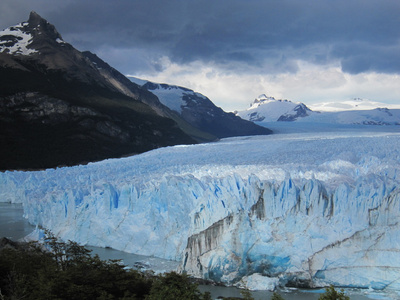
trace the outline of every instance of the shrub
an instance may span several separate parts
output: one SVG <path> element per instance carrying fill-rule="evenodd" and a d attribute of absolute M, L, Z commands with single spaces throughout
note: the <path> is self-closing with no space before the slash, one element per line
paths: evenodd
<path fill-rule="evenodd" d="M 89 250 L 70 241 L 66 243 L 60 241 L 50 234 L 46 239 L 47 245 L 50 251 L 45 250 L 41 247 L 33 244 L 22 244 L 15 248 L 4 248 L 0 250 L 0 299 L 20 299 L 29 297 L 29 299 L 66 299 L 70 300 L 77 299 L 81 300 L 88 299 L 143 299 L 150 291 L 152 280 L 146 278 L 143 274 L 133 270 L 126 270 L 120 262 L 115 260 L 101 261 L 97 255 L 91 256 Z"/>
<path fill-rule="evenodd" d="M 284 298 L 280 295 L 278 293 L 274 292 L 272 296 L 271 300 L 284 300 Z"/>
<path fill-rule="evenodd" d="M 152 300 L 157 300 L 161 299 L 166 300 L 201 300 L 202 296 L 197 287 L 198 286 L 190 281 L 187 275 L 183 274 L 183 275 L 178 274 L 175 272 L 171 272 L 162 275 L 157 278 L 154 282 L 150 291 L 149 297 L 145 299 Z"/>
<path fill-rule="evenodd" d="M 103 261 L 97 256 L 90 255 L 91 251 L 71 241 L 63 242 L 47 231 L 45 242 L 46 249 L 33 243 L 17 245 L 13 248 L 8 246 L 0 250 L 0 300 L 9 299 L 25 299 L 36 300 L 47 299 L 90 300 L 94 299 L 103 300 L 117 299 L 126 300 L 136 300 L 140 299 L 155 300 L 212 300 L 209 292 L 201 293 L 187 275 L 181 275 L 173 272 L 151 278 L 136 270 L 128 269 L 118 260 Z"/>
<path fill-rule="evenodd" d="M 244 300 L 254 300 L 253 296 L 252 298 L 252 293 L 247 289 L 243 290 L 240 293 L 243 297 Z"/>
<path fill-rule="evenodd" d="M 319 300 L 349 300 L 350 298 L 344 294 L 344 290 L 342 288 L 339 292 L 335 290 L 335 289 L 332 285 L 324 289 L 327 291 L 319 297 Z"/>

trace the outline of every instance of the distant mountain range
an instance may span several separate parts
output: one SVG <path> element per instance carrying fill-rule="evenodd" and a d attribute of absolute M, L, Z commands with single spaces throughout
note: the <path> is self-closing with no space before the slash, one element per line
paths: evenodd
<path fill-rule="evenodd" d="M 372 110 L 378 108 L 385 108 L 386 104 L 379 102 L 361 98 L 353 98 L 351 99 L 342 101 L 330 102 L 324 102 L 311 105 L 310 104 L 310 108 L 315 111 L 332 112 L 340 111 L 359 110 Z M 396 105 L 391 105 L 390 109 L 400 109 L 400 103 Z"/>
<path fill-rule="evenodd" d="M 335 103 L 335 110 L 343 109 L 340 111 L 313 111 L 304 104 L 299 102 L 296 103 L 288 100 L 278 100 L 273 97 L 269 97 L 264 94 L 256 98 L 247 110 L 234 112 L 244 119 L 259 123 L 262 122 L 275 122 L 288 121 L 318 123 L 343 124 L 381 125 L 400 125 L 400 109 L 393 109 L 374 107 L 375 103 L 358 98 L 340 103 Z M 331 105 L 327 103 L 324 107 L 334 109 Z"/>
<path fill-rule="evenodd" d="M 269 130 L 238 118 L 229 113 L 226 120 L 235 120 L 226 125 L 221 121 L 220 126 L 228 129 L 221 134 L 182 117 L 181 115 L 160 102 L 156 95 L 134 83 L 92 53 L 79 51 L 64 41 L 53 25 L 48 22 L 33 11 L 27 21 L 0 31 L 0 170 L 13 169 L 35 169 L 77 164 L 138 153 L 161 147 L 179 144 L 189 144 L 201 141 L 211 141 L 223 136 L 269 134 Z M 223 112 L 214 118 L 220 119 Z M 213 109 L 208 115 L 215 114 Z M 219 124 L 218 121 L 209 124 Z"/>

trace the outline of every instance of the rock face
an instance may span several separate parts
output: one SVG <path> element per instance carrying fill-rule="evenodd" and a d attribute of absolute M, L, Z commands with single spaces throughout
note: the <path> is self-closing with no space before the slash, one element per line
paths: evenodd
<path fill-rule="evenodd" d="M 28 21 L 8 28 L 0 32 L 0 123 L 2 130 L 0 134 L 0 170 L 13 169 L 47 168 L 62 165 L 71 165 L 142 152 L 169 145 L 195 143 L 195 141 L 181 130 L 176 122 L 159 108 L 163 106 L 154 95 L 134 84 L 113 68 L 100 69 L 89 53 L 81 53 L 63 40 L 55 27 L 32 11 Z M 154 109 L 145 103 L 151 103 Z M 99 65 L 101 60 L 97 59 Z"/>
<path fill-rule="evenodd" d="M 147 82 L 142 87 L 157 95 L 161 102 L 177 113 L 187 122 L 191 125 L 200 130 L 208 133 L 218 138 L 222 138 L 236 136 L 259 135 L 264 135 L 271 134 L 272 131 L 236 116 L 232 113 L 227 113 L 220 108 L 214 105 L 212 101 L 203 95 L 187 88 L 165 84 L 159 84 L 151 82 Z"/>
<path fill-rule="evenodd" d="M 280 116 L 277 121 L 296 121 L 297 119 L 307 117 L 311 112 L 311 111 L 307 106 L 302 103 L 299 104 L 293 108 L 293 112 L 289 113 L 286 113 Z"/>
<path fill-rule="evenodd" d="M 83 55 L 92 62 L 101 75 L 105 78 L 118 90 L 129 97 L 138 98 L 143 102 L 151 107 L 158 115 L 169 118 L 175 121 L 181 130 L 194 139 L 199 142 L 207 142 L 215 140 L 217 137 L 205 131 L 200 130 L 191 124 L 178 113 L 172 109 L 170 109 L 168 105 L 164 105 L 155 94 L 140 86 L 134 83 L 122 74 L 102 60 L 98 56 L 86 50 Z"/>
<path fill-rule="evenodd" d="M 37 92 L 33 93 L 27 92 L 1 98 L 0 107 L 0 117 L 3 128 L 0 141 L 3 146 L 0 152 L 3 156 L 8 158 L 2 160 L 1 169 L 22 168 L 39 168 L 88 162 L 135 152 L 140 152 L 148 150 L 154 145 L 148 144 L 143 138 L 145 128 L 140 128 L 138 124 L 127 123 L 122 119 L 117 119 L 108 112 L 104 112 L 85 106 L 74 105 L 67 101 L 45 95 Z M 158 132 L 154 129 L 148 128 L 147 134 L 155 136 L 162 135 L 162 131 Z M 142 131 L 141 135 L 136 133 Z"/>

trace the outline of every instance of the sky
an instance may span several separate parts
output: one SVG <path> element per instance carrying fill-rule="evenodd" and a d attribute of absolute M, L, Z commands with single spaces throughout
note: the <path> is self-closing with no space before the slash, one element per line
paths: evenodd
<path fill-rule="evenodd" d="M 344 101 L 354 98 L 361 98 L 383 103 L 388 107 L 400 104 L 400 0 L 161 0 L 0 0 L 0 28 L 4 29 L 28 19 L 30 11 L 35 11 L 56 27 L 65 41 L 82 51 L 89 50 L 124 74 L 156 82 L 183 86 L 204 94 L 226 111 L 243 110 L 260 94 L 307 104 L 311 106 L 318 103 Z"/>

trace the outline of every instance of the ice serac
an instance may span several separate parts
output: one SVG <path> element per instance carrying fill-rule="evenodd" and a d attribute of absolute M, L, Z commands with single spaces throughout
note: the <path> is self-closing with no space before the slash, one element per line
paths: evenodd
<path fill-rule="evenodd" d="M 25 215 L 31 223 L 51 230 L 58 236 L 85 244 L 94 245 L 181 261 L 181 270 L 193 275 L 230 284 L 272 289 L 277 286 L 315 287 L 329 285 L 400 290 L 400 261 L 398 257 L 400 250 L 400 137 L 398 133 L 383 134 L 375 132 L 364 135 L 357 131 L 354 135 L 326 133 L 320 136 L 306 134 L 238 138 L 222 140 L 216 143 L 163 148 L 128 158 L 103 161 L 86 165 L 35 172 L 0 172 L 0 201 L 23 202 Z"/>
<path fill-rule="evenodd" d="M 315 287 L 327 284 L 378 289 L 392 288 L 400 289 L 398 272 L 400 264 L 397 258 L 399 251 L 399 210 L 400 188 L 380 186 L 376 189 L 360 182 L 353 188 L 344 185 L 340 186 L 332 193 L 328 193 L 319 180 L 310 180 L 299 188 L 289 179 L 278 185 L 267 184 L 260 182 L 248 186 L 249 190 L 243 190 L 242 203 L 246 201 L 246 192 L 253 192 L 253 205 L 228 214 L 225 218 L 189 236 L 184 258 L 183 267 L 188 273 L 214 280 L 234 284 L 244 277 L 256 273 L 271 278 L 279 279 L 279 284 L 289 286 Z M 194 212 L 192 222 L 203 225 L 207 214 L 207 206 L 200 204 L 200 209 Z"/>

